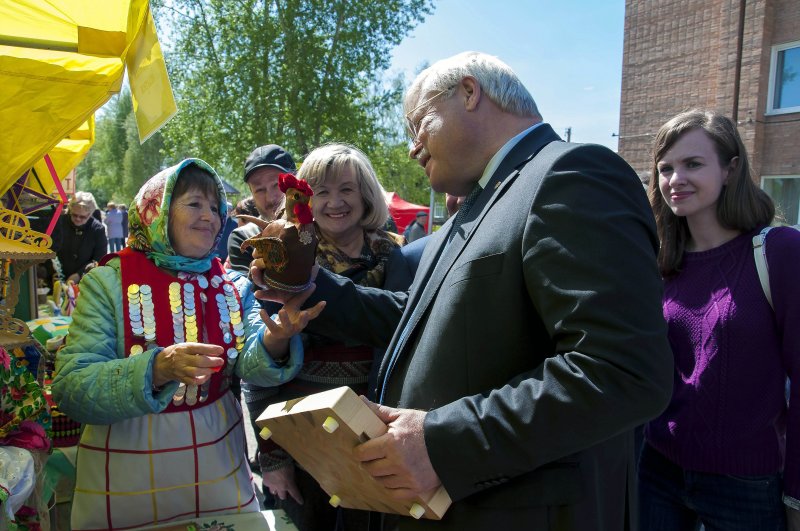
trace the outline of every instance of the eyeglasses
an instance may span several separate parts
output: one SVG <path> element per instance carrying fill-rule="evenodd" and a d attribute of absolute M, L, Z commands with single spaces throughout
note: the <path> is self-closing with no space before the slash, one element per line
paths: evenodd
<path fill-rule="evenodd" d="M 446 88 L 438 92 L 425 100 L 411 110 L 405 115 L 407 128 L 411 138 L 409 142 L 410 148 L 417 144 L 417 137 L 418 135 L 420 122 L 414 123 L 411 119 L 411 115 L 423 107 L 429 104 L 438 97 L 452 90 L 456 86 L 454 85 Z M 420 117 L 421 122 L 422 117 Z"/>

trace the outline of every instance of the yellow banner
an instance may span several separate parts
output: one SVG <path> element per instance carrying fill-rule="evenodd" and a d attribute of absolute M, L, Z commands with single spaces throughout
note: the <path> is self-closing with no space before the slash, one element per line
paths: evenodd
<path fill-rule="evenodd" d="M 173 95 L 165 63 L 157 36 L 156 29 L 152 14 L 148 12 L 145 26 L 133 42 L 127 56 L 128 72 L 132 101 L 141 144 L 178 112 Z"/>
<path fill-rule="evenodd" d="M 0 139 L 0 195 L 49 151 L 56 161 L 61 155 L 53 149 L 83 123 L 114 94 L 120 91 L 126 65 L 128 69 L 141 142 L 150 136 L 177 111 L 147 0 L 104 0 L 99 6 L 97 0 L 15 0 L 14 2 L 0 1 L 0 122 L 5 127 Z M 60 178 L 65 177 L 60 168 L 72 164 L 81 148 L 72 146 L 63 166 L 56 164 Z"/>

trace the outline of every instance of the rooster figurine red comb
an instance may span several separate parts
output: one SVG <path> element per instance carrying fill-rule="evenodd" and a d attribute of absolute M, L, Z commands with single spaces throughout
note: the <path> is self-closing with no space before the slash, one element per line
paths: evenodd
<path fill-rule="evenodd" d="M 278 178 L 279 180 L 279 188 L 286 195 L 285 216 L 287 220 L 302 224 L 309 224 L 313 223 L 313 216 L 310 207 L 310 200 L 313 195 L 313 192 L 307 182 L 302 179 L 297 179 L 292 173 L 281 173 Z"/>
<path fill-rule="evenodd" d="M 310 203 L 313 192 L 307 182 L 289 173 L 280 173 L 278 179 L 279 188 L 286 196 L 284 213 L 282 218 L 269 222 L 246 216 L 246 220 L 256 223 L 263 231 L 257 236 L 244 241 L 241 246 L 242 250 L 249 246 L 253 246 L 264 263 L 263 279 L 271 288 L 293 292 L 303 291 L 309 286 L 311 273 L 315 260 L 317 240 Z"/>

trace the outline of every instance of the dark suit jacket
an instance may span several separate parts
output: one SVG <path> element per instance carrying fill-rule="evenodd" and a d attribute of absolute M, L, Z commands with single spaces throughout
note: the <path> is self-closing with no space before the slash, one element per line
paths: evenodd
<path fill-rule="evenodd" d="M 396 249 L 391 253 L 387 261 L 383 289 L 390 291 L 407 291 L 413 280 L 424 250 L 430 238 L 426 236 Z M 367 396 L 371 400 L 376 400 L 375 392 L 377 387 L 377 373 L 386 352 L 387 339 L 386 343 L 374 349 L 373 364 L 369 375 Z M 390 332 L 394 332 L 394 327 L 390 327 Z"/>
<path fill-rule="evenodd" d="M 671 395 L 672 359 L 661 307 L 661 281 L 656 267 L 657 241 L 654 220 L 641 183 L 631 168 L 613 152 L 601 146 L 564 144 L 547 124 L 532 131 L 506 156 L 439 260 L 452 220 L 430 238 L 409 295 L 357 288 L 328 275 L 318 276 L 316 297 L 330 300 L 322 316 L 312 324 L 375 341 L 385 340 L 387 327 L 403 312 L 378 376 L 378 394 L 387 405 L 426 410 L 425 441 L 430 460 L 454 502 L 441 522 L 401 518 L 400 529 L 488 530 L 499 529 L 607 531 L 635 528 L 633 427 L 661 413 Z M 400 334 L 410 320 L 410 334 Z M 347 319 L 363 326 L 346 326 Z"/>
<path fill-rule="evenodd" d="M 383 289 L 391 291 L 407 291 L 413 281 L 425 248 L 429 240 L 429 237 L 424 237 L 396 249 L 389 256 L 386 267 Z"/>

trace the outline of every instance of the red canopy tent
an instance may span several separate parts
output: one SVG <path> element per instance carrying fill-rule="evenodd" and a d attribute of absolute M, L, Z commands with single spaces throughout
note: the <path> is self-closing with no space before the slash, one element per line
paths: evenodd
<path fill-rule="evenodd" d="M 417 212 L 422 211 L 429 213 L 429 207 L 414 204 L 404 200 L 395 192 L 385 192 L 388 206 L 390 214 L 395 222 L 399 234 L 402 234 L 405 229 L 415 218 Z"/>

